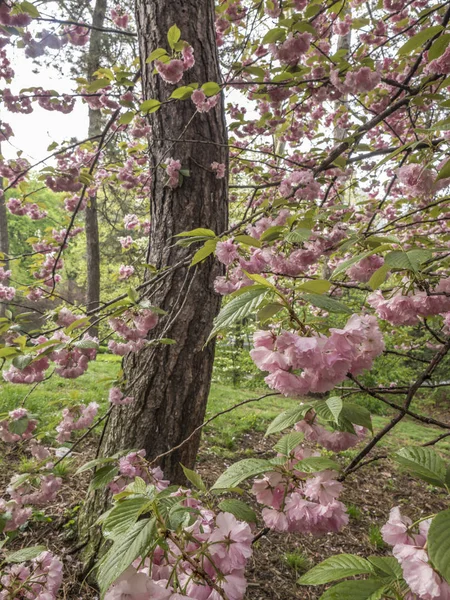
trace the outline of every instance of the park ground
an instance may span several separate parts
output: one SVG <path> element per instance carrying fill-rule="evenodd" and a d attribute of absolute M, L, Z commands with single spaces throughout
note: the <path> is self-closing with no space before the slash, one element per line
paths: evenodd
<path fill-rule="evenodd" d="M 255 543 L 254 554 L 248 569 L 249 588 L 245 597 L 249 600 L 314 600 L 320 597 L 322 589 L 300 586 L 295 582 L 304 571 L 332 554 L 349 553 L 365 555 L 390 553 L 381 537 L 380 528 L 386 521 L 391 507 L 400 505 L 405 513 L 416 519 L 445 508 L 445 497 L 440 491 L 399 471 L 391 460 L 380 460 L 349 476 L 341 499 L 347 506 L 350 517 L 349 525 L 341 533 L 315 538 L 307 536 L 268 534 Z M 63 477 L 64 485 L 57 503 L 45 509 L 14 543 L 18 548 L 44 543 L 63 556 L 67 572 L 61 598 L 65 600 L 90 600 L 97 597 L 85 582 L 77 580 L 77 558 L 74 552 L 77 514 L 88 485 L 87 476 L 73 476 L 79 465 L 91 459 L 97 450 L 99 432 L 95 432 L 77 448 L 72 458 L 61 463 L 59 475 Z M 222 471 L 234 461 L 250 457 L 270 457 L 275 438 L 265 438 L 264 433 L 271 420 L 282 410 L 293 406 L 294 400 L 274 397 L 247 404 L 217 418 L 204 428 L 197 468 L 206 482 L 211 485 Z M 72 381 L 53 377 L 35 389 L 26 400 L 26 407 L 40 419 L 40 428 L 53 429 L 59 421 L 62 408 L 69 404 L 97 402 L 105 409 L 107 402 L 107 391 L 119 365 L 108 355 L 101 355 L 84 376 Z M 402 447 L 425 442 L 439 436 L 440 430 L 405 419 L 377 449 L 389 454 Z M 206 419 L 244 400 L 260 396 L 262 391 L 239 389 L 213 382 L 208 405 Z M 0 497 L 4 491 L 13 472 L 27 472 L 27 457 L 20 457 L 15 449 L 2 445 L 0 449 Z M 30 390 L 29 386 L 4 384 L 0 384 L 0 414 L 21 405 L 23 399 Z M 389 414 L 373 416 L 374 432 L 380 430 L 389 420 Z M 437 407 L 430 404 L 427 411 L 441 416 L 449 410 L 444 406 Z M 450 442 L 443 440 L 438 447 L 444 455 L 450 456 Z M 345 465 L 357 451 L 353 450 L 341 453 L 340 461 Z M 253 500 L 249 494 L 246 499 L 252 504 Z"/>

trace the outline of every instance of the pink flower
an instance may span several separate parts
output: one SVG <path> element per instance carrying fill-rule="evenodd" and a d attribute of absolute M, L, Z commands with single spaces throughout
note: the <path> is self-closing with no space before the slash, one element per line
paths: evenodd
<path fill-rule="evenodd" d="M 173 189 L 178 187 L 180 183 L 180 174 L 179 172 L 181 168 L 181 162 L 172 158 L 167 158 L 167 165 L 166 170 L 169 177 L 169 181 L 168 179 L 167 185 Z"/>
<path fill-rule="evenodd" d="M 191 98 L 196 107 L 199 112 L 209 112 L 217 103 L 219 99 L 219 95 L 217 94 L 208 98 L 207 98 L 205 94 L 201 89 L 197 89 L 192 94 Z"/>
<path fill-rule="evenodd" d="M 154 582 L 143 572 L 138 573 L 134 567 L 130 566 L 126 570 L 113 584 L 106 593 L 104 600 L 150 600 L 169 600 L 171 594 L 171 590 L 163 587 Z"/>
<path fill-rule="evenodd" d="M 134 398 L 132 397 L 125 397 L 119 388 L 114 387 L 109 390 L 109 402 L 113 405 L 127 405 L 133 402 Z"/>
<path fill-rule="evenodd" d="M 237 247 L 234 243 L 232 239 L 230 239 L 223 242 L 218 242 L 216 248 L 216 256 L 219 261 L 224 265 L 228 266 L 235 260 L 239 257 Z"/>
<path fill-rule="evenodd" d="M 125 280 L 129 278 L 134 274 L 135 270 L 133 266 L 129 265 L 121 265 L 119 268 L 119 279 L 121 280 Z"/>
<path fill-rule="evenodd" d="M 284 532 L 288 530 L 288 520 L 286 515 L 284 512 L 267 508 L 262 509 L 262 515 L 265 525 L 271 529 L 278 532 Z"/>
<path fill-rule="evenodd" d="M 211 164 L 211 169 L 216 172 L 216 179 L 220 179 L 225 177 L 226 169 L 226 168 L 225 164 L 221 163 L 214 162 L 212 163 Z"/>
<path fill-rule="evenodd" d="M 439 576 L 430 565 L 427 553 L 424 549 L 415 546 L 402 544 L 397 544 L 393 549 L 393 553 L 401 565 L 404 578 L 413 593 L 417 595 L 422 600 L 445 600 L 450 598 L 450 586 L 444 581 Z"/>
<path fill-rule="evenodd" d="M 158 60 L 154 62 L 157 72 L 161 75 L 162 79 L 168 83 L 174 84 L 179 82 L 182 79 L 184 71 L 185 70 L 183 61 L 179 59 L 175 59 L 165 63 Z"/>
<path fill-rule="evenodd" d="M 412 524 L 412 520 L 407 517 L 401 515 L 399 506 L 391 509 L 388 521 L 381 529 L 383 540 L 390 545 L 405 544 L 413 544 L 414 542 L 413 538 L 407 533 L 408 529 Z"/>
<path fill-rule="evenodd" d="M 210 552 L 216 563 L 222 571 L 227 572 L 236 569 L 241 569 L 245 567 L 246 561 L 252 554 L 252 541 L 253 537 L 248 523 L 239 522 L 231 513 L 219 513 L 216 518 L 216 526 L 209 538 L 210 548 Z"/>
<path fill-rule="evenodd" d="M 316 477 L 307 479 L 304 489 L 304 495 L 310 499 L 318 501 L 322 504 L 329 504 L 339 496 L 343 488 L 342 484 L 335 480 L 336 473 L 334 471 L 326 470 L 319 473 Z"/>

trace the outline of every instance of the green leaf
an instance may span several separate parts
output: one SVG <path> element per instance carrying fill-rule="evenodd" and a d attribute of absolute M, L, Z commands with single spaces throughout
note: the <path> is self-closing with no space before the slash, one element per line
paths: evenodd
<path fill-rule="evenodd" d="M 264 296 L 269 291 L 266 287 L 259 285 L 253 285 L 249 290 L 234 298 L 224 306 L 214 321 L 214 327 L 210 337 L 214 336 L 220 329 L 226 328 L 252 313 L 258 308 L 262 301 Z"/>
<path fill-rule="evenodd" d="M 337 462 L 325 457 L 310 457 L 297 462 L 295 468 L 300 471 L 306 473 L 316 473 L 325 470 L 341 471 L 341 466 Z"/>
<path fill-rule="evenodd" d="M 274 450 L 279 453 L 286 457 L 290 455 L 293 450 L 300 444 L 304 437 L 304 434 L 301 432 L 292 432 L 282 437 L 274 446 Z"/>
<path fill-rule="evenodd" d="M 0 348 L 0 358 L 4 358 L 10 356 L 14 356 L 18 354 L 19 352 L 20 351 L 16 348 L 10 347 L 2 347 L 4 348 Z"/>
<path fill-rule="evenodd" d="M 393 251 L 388 253 L 385 257 L 385 265 L 392 268 L 399 269 L 404 269 L 415 272 L 419 271 L 421 265 L 432 257 L 432 253 L 427 250 L 417 249 L 415 250 L 411 250 L 407 252 L 399 251 Z"/>
<path fill-rule="evenodd" d="M 239 520 L 251 523 L 257 521 L 256 515 L 252 508 L 251 508 L 244 502 L 240 500 L 236 499 L 225 499 L 220 502 L 218 506 L 220 510 L 233 514 Z"/>
<path fill-rule="evenodd" d="M 403 574 L 401 566 L 395 557 L 389 556 L 385 557 L 377 556 L 369 556 L 368 559 L 371 564 L 380 572 L 379 575 L 384 577 L 387 576 L 394 580 L 403 578 Z"/>
<path fill-rule="evenodd" d="M 283 412 L 275 418 L 269 426 L 266 432 L 265 436 L 280 432 L 285 429 L 302 420 L 306 414 L 311 408 L 311 405 L 305 404 L 300 404 L 298 406 Z"/>
<path fill-rule="evenodd" d="M 340 583 L 330 588 L 322 595 L 320 600 L 378 600 L 382 598 L 386 587 L 386 582 L 382 579 L 371 578 L 366 580 L 346 581 Z"/>
<path fill-rule="evenodd" d="M 43 552 L 47 550 L 46 546 L 39 545 L 36 546 L 25 548 L 12 553 L 6 554 L 6 562 L 11 563 L 18 563 L 23 562 L 34 559 L 38 556 Z"/>
<path fill-rule="evenodd" d="M 18 435 L 22 435 L 27 429 L 29 424 L 29 417 L 25 416 L 20 418 L 19 419 L 10 421 L 9 426 L 9 430 L 13 433 Z"/>
<path fill-rule="evenodd" d="M 282 237 L 282 233 L 285 231 L 286 227 L 284 226 L 280 226 L 276 225 L 276 226 L 269 227 L 260 237 L 260 241 L 262 242 L 264 241 L 268 242 L 270 241 L 274 241 Z"/>
<path fill-rule="evenodd" d="M 239 235 L 235 237 L 235 241 L 242 244 L 259 248 L 261 247 L 261 241 L 248 235 Z"/>
<path fill-rule="evenodd" d="M 428 551 L 430 559 L 433 565 L 450 585 L 450 508 L 437 514 L 432 521 L 429 531 L 428 538 Z"/>
<path fill-rule="evenodd" d="M 111 539 L 117 539 L 131 529 L 145 509 L 151 506 L 148 498 L 144 497 L 132 497 L 121 502 L 112 508 L 103 524 L 103 533 L 106 538 Z"/>
<path fill-rule="evenodd" d="M 92 340 L 79 340 L 73 344 L 75 348 L 76 347 L 82 349 L 98 349 L 99 345 L 98 342 L 96 342 Z"/>
<path fill-rule="evenodd" d="M 339 418 L 343 408 L 343 403 L 341 398 L 337 396 L 327 398 L 326 403 L 329 409 L 332 414 L 337 425 L 339 424 Z"/>
<path fill-rule="evenodd" d="M 183 100 L 190 98 L 190 97 L 194 91 L 193 87 L 187 86 L 181 86 L 173 91 L 170 97 L 171 98 Z"/>
<path fill-rule="evenodd" d="M 440 170 L 436 179 L 436 181 L 438 181 L 442 179 L 445 179 L 450 177 L 450 159 L 446 161 L 446 162 Z"/>
<path fill-rule="evenodd" d="M 262 44 L 269 44 L 274 43 L 283 39 L 284 40 L 286 36 L 286 29 L 282 28 L 273 28 L 267 32 L 262 40 Z"/>
<path fill-rule="evenodd" d="M 163 56 L 167 55 L 167 51 L 163 48 L 156 48 L 150 55 L 146 60 L 147 64 L 162 57 Z"/>
<path fill-rule="evenodd" d="M 332 285 L 330 281 L 323 279 L 319 279 L 315 280 L 307 281 L 299 285 L 296 289 L 305 291 L 317 294 L 321 294 L 325 293 L 329 290 Z"/>
<path fill-rule="evenodd" d="M 337 313 L 352 314 L 352 310 L 344 304 L 327 296 L 325 296 L 318 294 L 309 293 L 303 295 L 303 299 L 315 306 L 321 308 L 330 312 Z"/>
<path fill-rule="evenodd" d="M 362 406 L 349 402 L 345 402 L 343 405 L 341 415 L 340 415 L 342 419 L 349 421 L 353 424 L 359 425 L 368 429 L 372 432 L 372 427 L 371 414 L 369 410 Z"/>
<path fill-rule="evenodd" d="M 80 467 L 78 469 L 75 473 L 75 475 L 81 474 L 81 473 L 93 468 L 99 465 L 104 464 L 113 463 L 117 463 L 117 457 L 101 457 L 103 458 L 94 459 L 86 463 Z"/>
<path fill-rule="evenodd" d="M 433 485 L 440 487 L 445 487 L 446 471 L 446 465 L 442 458 L 433 450 L 427 447 L 411 447 L 409 448 L 403 448 L 394 455 L 394 459 L 400 464 L 409 472 L 414 475 Z"/>
<path fill-rule="evenodd" d="M 190 264 L 191 267 L 202 261 L 209 256 L 214 253 L 217 245 L 217 240 L 208 240 L 194 255 Z"/>
<path fill-rule="evenodd" d="M 89 93 L 95 93 L 99 91 L 101 89 L 110 85 L 110 80 L 106 78 L 99 78 L 101 79 L 97 79 L 90 83 L 86 86 L 86 91 Z"/>
<path fill-rule="evenodd" d="M 311 229 L 303 228 L 297 228 L 290 232 L 285 235 L 285 240 L 290 243 L 301 243 L 308 240 L 311 236 Z"/>
<path fill-rule="evenodd" d="M 220 89 L 220 85 L 215 82 L 205 82 L 201 87 L 201 89 L 207 97 L 213 96 L 219 93 L 221 88 Z"/>
<path fill-rule="evenodd" d="M 279 303 L 269 303 L 264 306 L 259 310 L 257 314 L 257 318 L 260 323 L 263 323 L 270 319 L 281 310 L 286 307 Z"/>
<path fill-rule="evenodd" d="M 401 55 L 406 55 L 411 53 L 418 48 L 423 45 L 433 37 L 445 28 L 441 25 L 435 25 L 437 26 L 427 27 L 412 37 L 399 49 L 398 54 Z"/>
<path fill-rule="evenodd" d="M 95 490 L 103 488 L 110 482 L 111 482 L 118 473 L 118 467 L 115 465 L 107 465 L 97 470 L 92 479 L 90 485 L 91 489 Z"/>
<path fill-rule="evenodd" d="M 22 11 L 30 15 L 31 17 L 36 18 L 40 17 L 40 13 L 35 5 L 30 2 L 26 0 L 24 0 L 19 4 L 21 11 Z"/>
<path fill-rule="evenodd" d="M 354 256 L 349 259 L 344 261 L 339 264 L 333 272 L 332 276 L 333 278 L 337 275 L 346 271 L 350 267 L 359 262 L 363 259 L 377 253 L 380 250 L 378 249 L 371 250 Z"/>
<path fill-rule="evenodd" d="M 138 520 L 129 531 L 122 537 L 116 540 L 111 548 L 98 564 L 97 579 L 101 592 L 101 597 L 103 598 L 110 585 L 129 567 L 136 558 L 146 554 L 150 547 L 152 540 L 156 537 L 157 533 L 155 518 Z"/>
<path fill-rule="evenodd" d="M 149 99 L 140 104 L 140 110 L 144 113 L 151 113 L 155 112 L 160 108 L 161 104 L 162 103 L 158 100 L 154 99 Z"/>
<path fill-rule="evenodd" d="M 340 554 L 326 559 L 314 567 L 299 579 L 298 583 L 302 585 L 320 585 L 348 577 L 365 574 L 372 574 L 374 571 L 373 567 L 368 560 L 358 556 L 350 554 Z"/>
<path fill-rule="evenodd" d="M 273 471 L 273 466 L 270 461 L 262 459 L 245 459 L 231 465 L 222 475 L 221 474 L 211 489 L 226 489 L 235 487 L 240 483 L 246 479 L 253 476 L 259 475 L 268 471 Z"/>
<path fill-rule="evenodd" d="M 450 43 L 450 34 L 448 33 L 439 36 L 433 43 L 428 51 L 428 63 L 435 59 L 440 57 L 446 50 Z"/>
<path fill-rule="evenodd" d="M 390 269 L 389 265 L 384 264 L 376 270 L 369 279 L 368 284 L 372 290 L 376 290 L 383 284 Z"/>
<path fill-rule="evenodd" d="M 200 475 L 194 471 L 189 469 L 182 465 L 181 466 L 186 477 L 195 487 L 204 492 L 208 491 L 207 490 L 206 486 L 203 481 Z"/>
<path fill-rule="evenodd" d="M 12 363 L 17 369 L 22 370 L 24 369 L 32 362 L 33 358 L 31 355 L 18 355 L 20 356 L 15 356 L 12 361 Z"/>
<path fill-rule="evenodd" d="M 135 111 L 129 111 L 123 114 L 122 114 L 118 122 L 119 125 L 126 125 L 130 123 L 133 119 L 135 115 Z"/>
<path fill-rule="evenodd" d="M 204 228 L 196 228 L 196 229 L 189 231 L 180 233 L 174 236 L 175 237 L 198 237 L 202 236 L 207 237 L 216 237 L 214 232 L 212 230 Z"/>
<path fill-rule="evenodd" d="M 167 34 L 167 36 L 168 42 L 171 48 L 174 49 L 175 45 L 180 39 L 181 35 L 181 31 L 180 30 L 176 24 L 172 25 L 174 26 L 171 26 Z"/>

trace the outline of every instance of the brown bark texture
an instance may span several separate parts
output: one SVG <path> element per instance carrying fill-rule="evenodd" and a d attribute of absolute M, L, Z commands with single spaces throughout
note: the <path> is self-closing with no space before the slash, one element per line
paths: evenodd
<path fill-rule="evenodd" d="M 109 456 L 122 449 L 145 449 L 148 458 L 152 459 L 182 442 L 203 422 L 210 385 L 214 354 L 214 342 L 206 343 L 220 306 L 220 297 L 214 292 L 213 281 L 223 271 L 217 262 L 210 256 L 205 262 L 190 268 L 186 266 L 175 270 L 148 292 L 152 304 L 167 311 L 151 334 L 152 338 L 163 337 L 175 339 L 176 344 L 151 346 L 125 358 L 124 367 L 128 386 L 127 395 L 134 396 L 134 403 L 125 407 L 115 407 L 110 417 L 101 450 L 102 455 Z M 159 270 L 175 265 L 192 254 L 193 249 L 175 245 L 175 234 L 201 227 L 220 233 L 227 227 L 227 179 L 217 179 L 210 166 L 213 161 L 228 164 L 227 136 L 222 97 L 217 106 L 208 113 L 197 113 L 191 100 L 169 103 L 148 117 L 152 130 L 149 141 L 152 185 L 151 202 L 151 227 L 148 261 Z M 213 0 L 136 0 L 137 21 L 144 99 L 167 99 L 176 86 L 165 83 L 159 75 L 153 74 L 154 64 L 146 64 L 147 57 L 158 47 L 168 48 L 167 31 L 176 23 L 181 30 L 181 38 L 193 46 L 196 60 L 194 67 L 186 72 L 178 86 L 193 82 L 221 81 L 215 36 Z M 180 463 L 190 468 L 194 466 L 200 439 L 199 433 L 180 449 L 160 460 L 165 477 L 175 483 L 185 482 Z M 183 169 L 189 169 L 190 173 L 178 188 L 172 189 L 166 185 L 168 177 L 162 166 L 169 157 L 180 160 Z M 99 493 L 88 498 L 85 508 L 86 522 L 92 522 L 105 505 L 105 494 Z"/>

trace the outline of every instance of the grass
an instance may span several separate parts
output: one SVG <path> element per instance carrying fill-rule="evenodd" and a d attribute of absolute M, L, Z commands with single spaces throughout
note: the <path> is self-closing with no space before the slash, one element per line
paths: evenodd
<path fill-rule="evenodd" d="M 30 412 L 37 415 L 42 429 L 54 429 L 60 420 L 62 408 L 81 403 L 98 402 L 103 410 L 107 405 L 108 390 L 119 369 L 120 359 L 106 354 L 100 354 L 96 361 L 90 364 L 87 373 L 78 379 L 72 380 L 63 379 L 55 375 L 38 386 L 26 400 L 26 406 Z M 294 406 L 297 401 L 277 396 L 255 402 L 251 402 L 217 418 L 204 429 L 204 445 L 207 451 L 230 459 L 241 446 L 240 442 L 245 434 L 253 432 L 263 433 L 271 421 L 282 411 Z M 410 419 L 404 419 L 394 430 L 379 443 L 380 448 L 390 451 L 412 444 L 422 444 L 438 436 L 442 431 L 434 427 L 425 426 Z M 243 401 L 263 395 L 267 390 L 252 390 L 238 389 L 218 383 L 212 383 L 206 415 L 206 419 Z M 31 387 L 26 385 L 12 384 L 0 382 L 0 420 L 3 414 L 20 406 Z M 389 421 L 389 417 L 373 415 L 374 432 L 383 428 Z M 439 449 L 450 457 L 450 437 L 439 443 Z M 249 447 L 243 452 L 253 455 L 253 448 Z M 344 454 L 355 454 L 355 449 Z"/>

